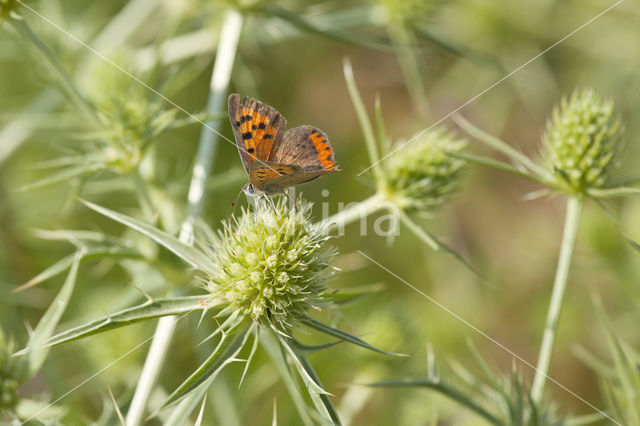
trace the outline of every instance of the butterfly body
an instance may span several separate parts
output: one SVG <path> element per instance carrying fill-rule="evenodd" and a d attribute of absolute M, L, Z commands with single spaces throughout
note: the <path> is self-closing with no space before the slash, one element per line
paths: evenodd
<path fill-rule="evenodd" d="M 230 119 L 239 153 L 245 169 L 249 176 L 249 192 L 257 191 L 267 194 L 283 192 L 286 188 L 311 181 L 322 175 L 339 170 L 333 156 L 334 152 L 325 134 L 320 130 L 312 126 L 305 125 L 285 131 L 286 119 L 273 108 L 254 99 L 244 98 L 237 94 L 231 94 L 228 101 Z"/>

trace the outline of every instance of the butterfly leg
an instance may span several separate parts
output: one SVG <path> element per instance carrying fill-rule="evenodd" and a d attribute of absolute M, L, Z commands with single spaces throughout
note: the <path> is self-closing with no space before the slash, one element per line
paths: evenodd
<path fill-rule="evenodd" d="M 283 189 L 282 193 L 288 200 L 290 205 L 291 210 L 292 208 L 294 212 L 297 212 L 297 208 L 294 200 L 289 194 L 287 189 Z"/>
<path fill-rule="evenodd" d="M 263 193 L 261 196 L 262 198 L 263 196 L 270 205 L 275 216 L 276 214 L 277 216 L 277 211 L 272 199 L 267 195 Z"/>

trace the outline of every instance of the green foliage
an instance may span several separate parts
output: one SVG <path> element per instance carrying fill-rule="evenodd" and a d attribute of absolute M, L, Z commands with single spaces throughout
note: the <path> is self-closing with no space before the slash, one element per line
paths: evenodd
<path fill-rule="evenodd" d="M 0 0 L 0 323 L 13 340 L 0 339 L 0 422 L 20 424 L 213 424 L 305 424 L 423 424 L 578 425 L 600 420 L 640 426 L 637 342 L 631 341 L 637 328 L 638 211 L 636 177 L 620 180 L 617 174 L 636 173 L 638 147 L 629 143 L 622 163 L 622 117 L 627 140 L 636 141 L 640 129 L 631 118 L 638 115 L 637 17 L 623 1 L 602 12 L 601 5 L 536 1 L 404 1 L 140 0 L 112 2 L 26 2 Z M 228 205 L 245 179 L 223 103 L 229 91 L 250 95 L 278 108 L 292 127 L 309 122 L 329 134 L 343 173 L 326 176 L 301 189 L 296 207 L 255 200 L 235 218 Z M 502 363 L 490 344 L 482 349 L 489 362 L 462 347 L 469 324 L 529 360 L 536 352 L 538 335 L 547 334 L 540 359 L 547 360 L 528 390 L 532 371 Z M 428 376 L 386 381 L 380 385 L 406 388 L 377 390 L 355 384 L 407 376 L 421 357 L 383 351 L 367 341 L 411 355 L 421 352 L 426 339 L 442 349 L 445 366 L 440 373 L 431 360 Z M 569 197 L 571 207 L 559 258 L 552 256 L 560 227 L 555 199 L 521 203 L 518 196 L 528 190 L 528 199 L 560 192 Z M 594 353 L 611 352 L 606 362 L 586 354 L 593 376 L 566 353 L 568 343 L 589 341 Z M 585 214 L 617 219 L 613 226 L 593 228 L 587 247 L 577 222 L 584 202 Z M 614 315 L 610 321 L 585 301 L 584 285 L 599 290 Z M 495 158 L 458 136 L 448 119 L 496 153 Z M 492 171 L 473 170 L 473 179 L 464 179 L 474 164 L 530 180 L 509 179 Z M 542 321 L 556 266 L 556 284 L 546 326 Z M 393 224 L 395 232 L 381 239 L 379 218 Z M 570 390 L 544 385 L 547 373 Z M 467 270 L 488 276 L 480 287 Z M 608 212 L 590 211 L 592 198 Z M 550 116 L 540 147 L 540 126 Z M 577 84 L 599 90 L 572 92 Z M 454 114 L 459 111 L 487 132 Z M 453 199 L 463 183 L 468 190 Z"/>

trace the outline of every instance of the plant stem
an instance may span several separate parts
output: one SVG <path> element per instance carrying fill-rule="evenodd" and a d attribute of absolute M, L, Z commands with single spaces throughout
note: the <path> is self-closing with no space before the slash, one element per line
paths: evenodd
<path fill-rule="evenodd" d="M 17 31 L 37 48 L 40 53 L 46 58 L 52 69 L 57 75 L 59 79 L 62 83 L 63 87 L 77 107 L 90 118 L 99 123 L 100 120 L 94 108 L 84 97 L 78 90 L 73 82 L 55 56 L 42 40 L 38 37 L 24 20 L 20 19 L 13 19 L 10 21 Z"/>
<path fill-rule="evenodd" d="M 205 200 L 205 191 L 217 145 L 217 128 L 220 121 L 208 121 L 202 131 L 188 195 L 187 217 L 181 229 L 179 239 L 183 243 L 192 244 L 194 239 L 193 224 L 195 220 L 202 212 Z M 128 426 L 135 426 L 139 425 L 143 417 L 151 391 L 161 370 L 166 352 L 171 341 L 176 325 L 176 317 L 162 317 L 158 323 L 155 334 L 126 419 Z M 241 33 L 243 20 L 241 15 L 234 10 L 230 10 L 224 15 L 219 43 L 211 80 L 209 98 L 207 106 L 207 114 L 213 114 L 219 111 L 225 100 L 239 38 Z"/>
<path fill-rule="evenodd" d="M 536 404 L 541 401 L 548 374 L 551 356 L 556 335 L 566 286 L 569 269 L 577 235 L 577 231 L 583 205 L 582 199 L 575 197 L 568 197 L 564 229 L 557 269 L 542 341 L 532 388 L 532 399 Z"/>
<path fill-rule="evenodd" d="M 349 206 L 345 209 L 319 222 L 321 226 L 336 226 L 340 228 L 355 221 L 363 219 L 379 210 L 390 207 L 388 203 L 380 193 L 376 193 L 367 199 Z"/>

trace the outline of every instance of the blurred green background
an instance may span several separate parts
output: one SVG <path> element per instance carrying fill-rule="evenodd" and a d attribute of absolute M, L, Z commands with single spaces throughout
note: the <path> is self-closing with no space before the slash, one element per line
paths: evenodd
<path fill-rule="evenodd" d="M 231 79 L 231 91 L 255 97 L 279 109 L 291 127 L 308 123 L 319 127 L 329 135 L 342 171 L 301 187 L 304 197 L 316 203 L 315 218 L 321 219 L 323 204 L 334 214 L 342 203 L 359 202 L 373 193 L 371 176 L 358 174 L 369 165 L 364 140 L 342 75 L 343 58 L 350 58 L 361 94 L 371 115 L 378 94 L 389 139 L 408 139 L 483 92 L 459 112 L 473 123 L 536 158 L 545 123 L 554 105 L 576 88 L 592 88 L 613 101 L 624 123 L 626 146 L 620 176 L 634 176 L 640 165 L 637 116 L 640 112 L 640 10 L 632 0 L 624 1 L 483 94 L 484 90 L 612 5 L 610 1 L 497 0 L 220 2 L 199 0 L 163 1 L 123 1 L 31 1 L 26 4 L 95 48 L 188 111 L 197 114 L 204 110 L 222 15 L 226 7 L 242 7 L 246 18 Z M 331 320 L 378 347 L 409 354 L 409 359 L 392 359 L 345 344 L 310 356 L 315 368 L 345 418 L 355 424 L 426 424 L 437 415 L 441 424 L 482 424 L 478 418 L 435 393 L 413 389 L 366 389 L 349 384 L 426 374 L 426 345 L 431 343 L 444 375 L 453 361 L 474 369 L 466 339 L 471 338 L 495 371 L 511 372 L 512 356 L 356 252 L 362 250 L 386 267 L 528 361 L 535 364 L 555 268 L 563 224 L 564 202 L 559 196 L 526 201 L 523 196 L 539 188 L 536 184 L 493 170 L 471 166 L 460 194 L 421 224 L 467 258 L 489 282 L 482 283 L 451 257 L 430 250 L 403 228 L 393 242 L 374 234 L 370 216 L 365 236 L 356 223 L 330 242 L 338 248 L 340 271 L 329 285 L 339 288 L 382 282 L 385 288 L 331 315 Z M 134 193 L 111 170 L 90 176 L 79 189 L 75 179 L 21 192 L 17 189 L 53 173 L 36 165 L 86 148 L 96 136 L 62 91 L 42 56 L 8 24 L 0 27 L 0 319 L 3 330 L 21 345 L 58 290 L 64 276 L 18 294 L 11 291 L 74 249 L 68 243 L 39 239 L 33 229 L 87 229 L 144 240 L 73 201 L 76 194 L 126 214 L 137 209 Z M 640 240 L 640 202 L 632 197 L 606 203 L 611 214 L 588 202 L 581 225 L 550 376 L 599 408 L 603 405 L 596 376 L 574 353 L 579 345 L 607 360 L 603 333 L 593 312 L 592 295 L 599 294 L 619 336 L 637 349 L 639 342 L 640 259 L 618 231 Z M 173 291 L 193 295 L 199 290 L 186 274 L 168 273 L 163 276 L 112 260 L 84 261 L 78 283 L 60 330 L 144 300 L 134 285 L 158 297 Z M 94 102 L 127 102 L 132 116 L 152 103 L 168 111 L 173 107 L 31 12 L 23 9 L 21 15 L 53 52 L 83 93 Z M 279 424 L 300 424 L 286 391 L 264 354 L 260 354 L 244 385 L 236 389 L 242 366 L 231 366 L 212 387 L 205 424 L 235 424 L 230 412 L 238 413 L 237 424 L 269 424 L 276 398 Z M 150 336 L 156 323 L 150 321 L 52 349 L 43 370 L 21 392 L 57 398 Z M 201 125 L 194 123 L 163 133 L 154 144 L 153 184 L 169 229 L 175 232 L 184 214 L 186 195 Z M 132 352 L 58 403 L 70 410 L 64 424 L 85 424 L 101 414 L 108 385 L 123 405 L 130 397 L 149 345 Z M 234 144 L 220 140 L 204 218 L 214 229 L 231 215 L 230 203 L 246 180 Z M 170 391 L 190 373 L 205 352 L 195 346 L 207 332 L 196 328 L 196 315 L 181 322 L 159 385 Z M 588 414 L 594 410 L 551 383 L 548 395 L 562 414 Z M 113 19 L 134 3 L 149 12 L 122 22 Z M 481 144 L 471 141 L 469 150 L 493 156 Z M 158 254 L 167 264 L 178 268 L 180 263 L 167 253 Z M 225 116 L 221 132 L 232 141 L 232 132 Z M 516 363 L 528 381 L 533 376 L 531 368 Z M 176 110 L 176 121 L 187 117 Z"/>

